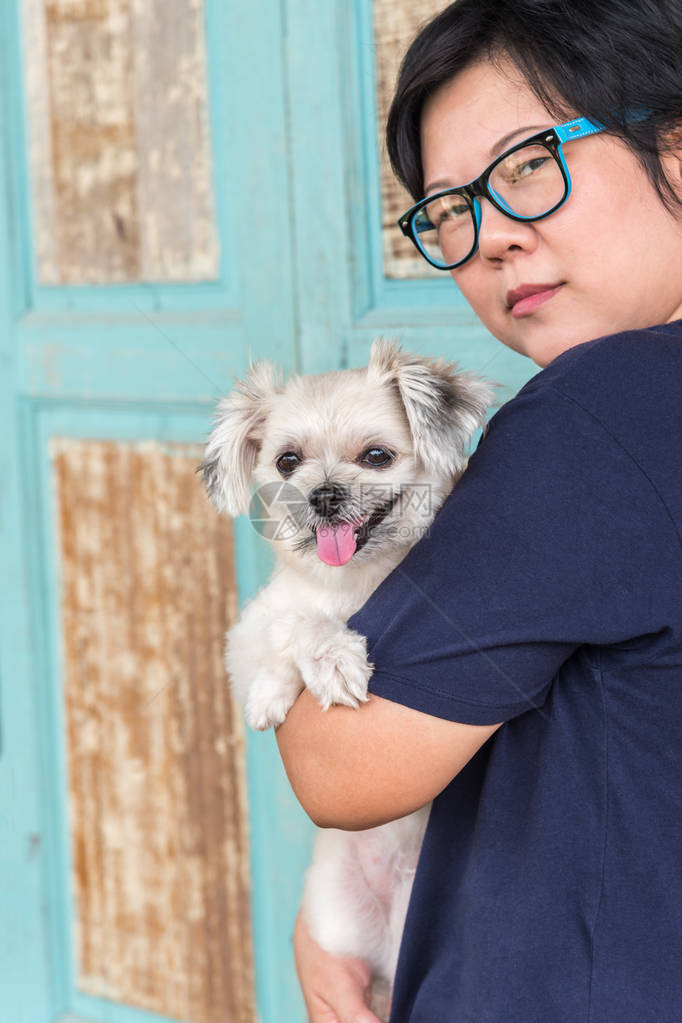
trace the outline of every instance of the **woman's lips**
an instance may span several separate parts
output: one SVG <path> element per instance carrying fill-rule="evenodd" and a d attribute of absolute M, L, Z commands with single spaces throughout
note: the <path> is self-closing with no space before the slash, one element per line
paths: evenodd
<path fill-rule="evenodd" d="M 556 284 L 525 285 L 507 293 L 507 304 L 511 311 L 511 315 L 516 319 L 530 314 L 554 296 L 559 289 L 563 286 L 563 282 Z"/>

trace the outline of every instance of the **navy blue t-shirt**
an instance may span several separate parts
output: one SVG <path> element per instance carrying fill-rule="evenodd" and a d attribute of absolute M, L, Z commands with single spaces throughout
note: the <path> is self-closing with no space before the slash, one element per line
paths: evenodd
<path fill-rule="evenodd" d="M 681 1023 L 682 1007 L 682 319 L 674 323 L 587 341 L 556 357 L 494 415 L 464 474 L 423 537 L 348 623 L 369 638 L 373 693 L 432 715 L 473 725 L 505 722 L 434 802 L 415 879 L 400 953 L 391 1023 Z"/>

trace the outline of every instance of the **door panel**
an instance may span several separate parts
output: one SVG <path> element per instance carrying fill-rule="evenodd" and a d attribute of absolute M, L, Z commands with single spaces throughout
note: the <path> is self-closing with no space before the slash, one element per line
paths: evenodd
<path fill-rule="evenodd" d="M 196 483 L 195 468 L 202 455 L 197 445 L 84 439 L 52 435 L 49 448 L 58 515 L 54 543 L 59 553 L 60 573 L 64 737 L 68 772 L 67 796 L 75 919 L 77 990 L 182 1019 L 254 1019 L 244 744 L 242 717 L 228 696 L 221 655 L 224 626 L 237 612 L 230 520 L 218 518 Z"/>
<path fill-rule="evenodd" d="M 167 6 L 155 0 L 139 5 L 127 0 L 90 0 L 75 5 L 71 0 L 24 0 L 25 50 L 37 277 L 41 284 L 112 283 L 122 281 L 193 281 L 218 277 L 218 242 L 214 217 L 211 144 L 207 112 L 207 75 L 203 4 L 177 0 L 168 19 Z"/>

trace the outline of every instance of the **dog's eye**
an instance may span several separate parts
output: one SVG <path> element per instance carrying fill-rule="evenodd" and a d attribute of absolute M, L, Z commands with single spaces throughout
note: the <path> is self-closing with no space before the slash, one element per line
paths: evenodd
<path fill-rule="evenodd" d="M 276 467 L 279 472 L 284 475 L 287 475 L 294 471 L 296 467 L 301 460 L 299 456 L 294 452 L 285 452 L 276 459 Z"/>
<path fill-rule="evenodd" d="M 380 447 L 372 447 L 366 451 L 362 457 L 362 461 L 372 466 L 377 467 L 388 465 L 393 459 L 393 454 Z"/>

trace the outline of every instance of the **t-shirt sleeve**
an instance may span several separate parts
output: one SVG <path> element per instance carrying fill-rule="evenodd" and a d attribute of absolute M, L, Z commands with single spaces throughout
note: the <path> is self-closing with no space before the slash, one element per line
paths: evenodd
<path fill-rule="evenodd" d="M 369 660 L 375 665 L 369 688 L 372 693 L 449 720 L 475 724 L 494 724 L 542 706 L 563 662 L 582 644 L 614 644 L 659 628 L 655 579 L 670 555 L 661 537 L 666 510 L 638 464 L 598 420 L 551 384 L 523 390 L 496 413 L 458 483 L 426 533 L 348 621 L 349 627 L 368 637 Z"/>

